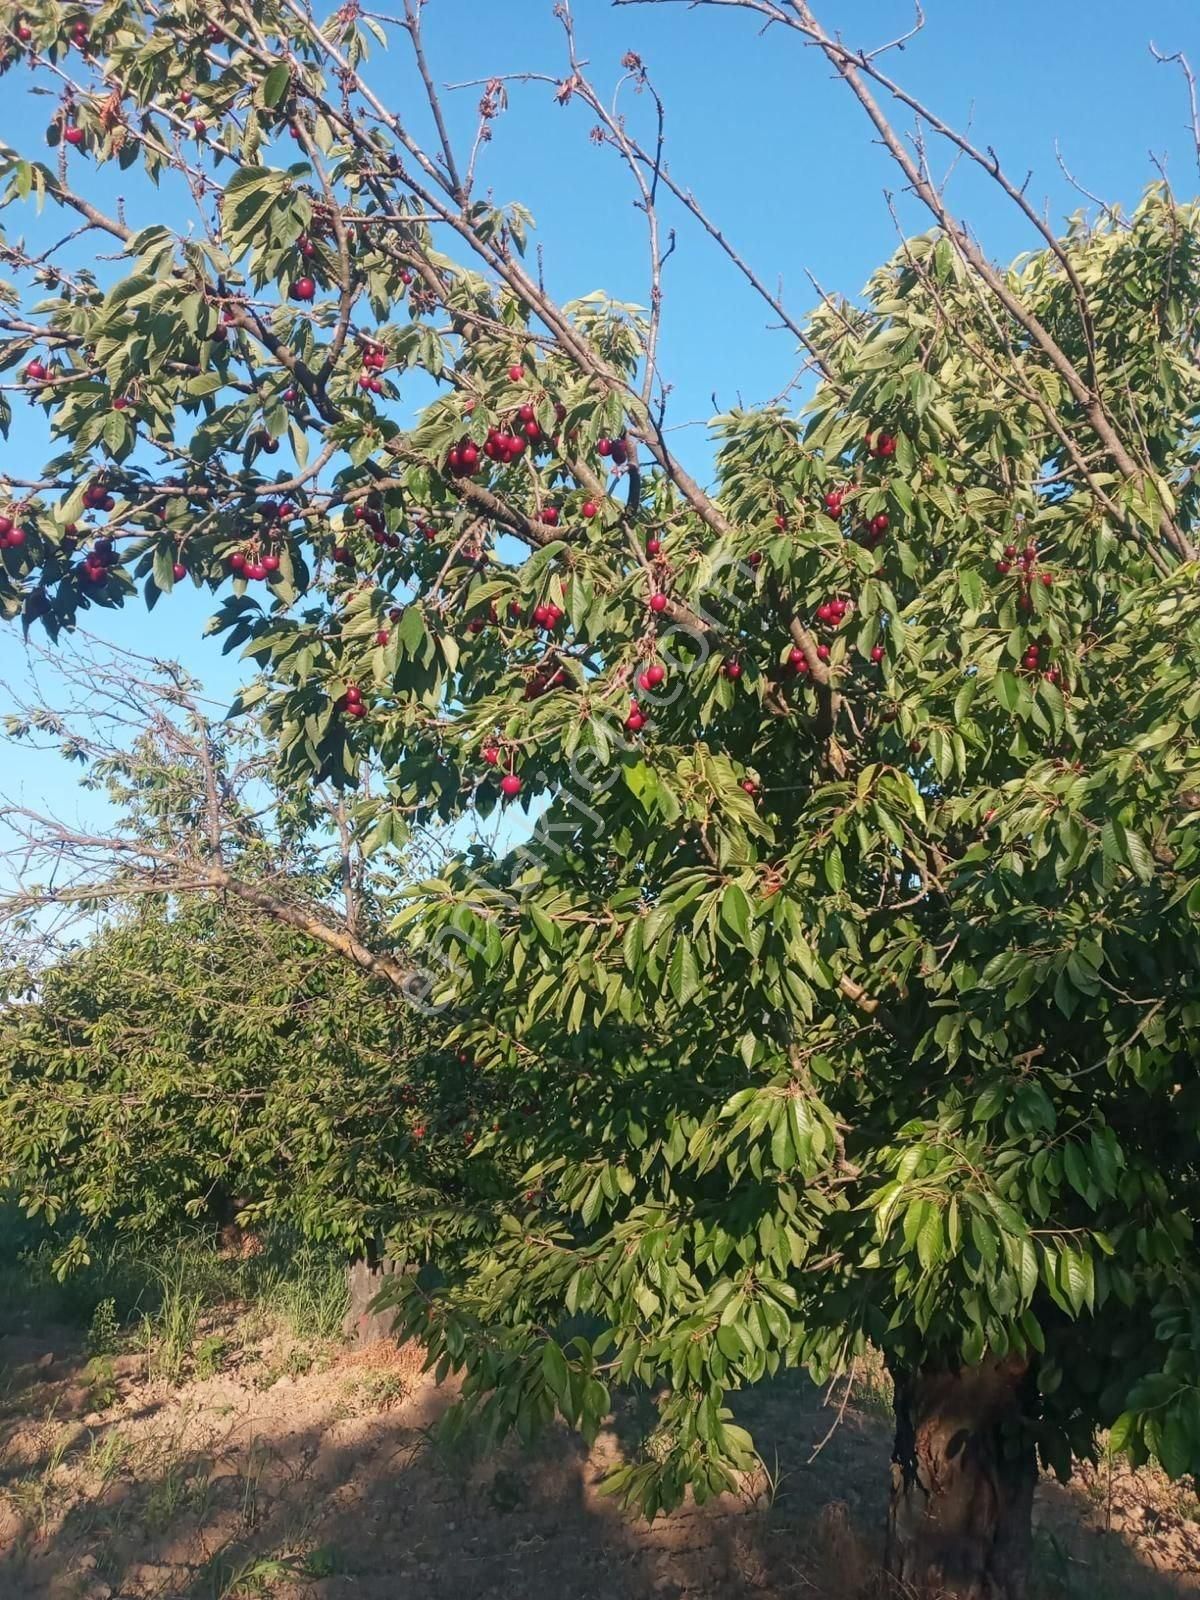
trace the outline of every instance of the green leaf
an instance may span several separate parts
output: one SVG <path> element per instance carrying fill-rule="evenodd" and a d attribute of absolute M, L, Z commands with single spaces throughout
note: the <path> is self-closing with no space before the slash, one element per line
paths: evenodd
<path fill-rule="evenodd" d="M 694 947 L 686 935 L 677 933 L 672 952 L 668 976 L 670 991 L 679 1007 L 684 1007 L 700 990 L 700 973 Z"/>
<path fill-rule="evenodd" d="M 739 941 L 745 942 L 749 929 L 751 913 L 750 903 L 743 889 L 736 883 L 729 883 L 721 895 L 720 912 L 721 920 L 737 937 Z"/>
<path fill-rule="evenodd" d="M 291 75 L 290 66 L 285 62 L 280 62 L 271 68 L 260 85 L 258 98 L 263 107 L 272 108 L 278 104 L 289 86 Z"/>

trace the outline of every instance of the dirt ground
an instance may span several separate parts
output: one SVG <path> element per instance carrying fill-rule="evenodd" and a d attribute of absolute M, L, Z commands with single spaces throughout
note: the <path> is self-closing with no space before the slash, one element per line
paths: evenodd
<path fill-rule="evenodd" d="M 210 1330 L 198 1364 L 212 1374 L 174 1383 L 148 1373 L 145 1356 L 126 1355 L 88 1364 L 76 1332 L 46 1327 L 0 1337 L 0 1595 L 9 1600 L 225 1600 L 261 1595 L 287 1600 L 521 1600 L 844 1600 L 873 1593 L 886 1481 L 888 1429 L 880 1394 L 865 1379 L 818 1454 L 812 1454 L 841 1411 L 842 1389 L 828 1399 L 797 1378 L 747 1397 L 741 1408 L 768 1469 L 740 1495 L 645 1526 L 630 1521 L 596 1490 L 637 1421 L 620 1413 L 590 1453 L 562 1432 L 529 1453 L 510 1447 L 471 1460 L 447 1456 L 429 1432 L 452 1395 L 421 1373 L 418 1353 L 381 1344 L 362 1350 L 291 1343 L 277 1334 L 252 1339 L 233 1322 Z M 1193 1492 L 1120 1469 L 1082 1476 L 1068 1491 L 1048 1484 L 1039 1492 L 1036 1595 L 1108 1600 L 1160 1600 L 1200 1590 L 1200 1510 Z"/>

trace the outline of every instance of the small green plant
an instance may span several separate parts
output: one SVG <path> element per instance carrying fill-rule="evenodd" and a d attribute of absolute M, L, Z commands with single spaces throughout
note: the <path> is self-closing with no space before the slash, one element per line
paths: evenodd
<path fill-rule="evenodd" d="M 411 1387 L 409 1380 L 400 1372 L 383 1370 L 365 1375 L 356 1388 L 356 1398 L 360 1409 L 368 1411 L 386 1411 L 406 1397 Z"/>
<path fill-rule="evenodd" d="M 89 1403 L 92 1410 L 101 1411 L 105 1410 L 114 1404 L 119 1395 L 112 1359 L 107 1356 L 95 1356 L 87 1363 L 83 1375 L 88 1388 Z"/>
<path fill-rule="evenodd" d="M 321 1579 L 340 1574 L 346 1569 L 340 1552 L 336 1546 L 327 1544 L 314 1549 L 301 1562 L 300 1570 L 303 1576 L 312 1579 Z"/>
<path fill-rule="evenodd" d="M 178 1383 L 183 1376 L 192 1351 L 204 1302 L 203 1293 L 189 1281 L 186 1262 L 181 1259 L 171 1271 L 162 1273 L 159 1278 L 160 1302 L 157 1316 L 149 1322 L 150 1346 L 148 1353 L 151 1372 L 173 1383 Z"/>
<path fill-rule="evenodd" d="M 111 1295 L 98 1302 L 92 1315 L 86 1341 L 86 1347 L 90 1356 L 103 1356 L 115 1353 L 119 1345 L 120 1332 L 115 1299 Z"/>
<path fill-rule="evenodd" d="M 210 1378 L 221 1370 L 229 1353 L 229 1342 L 224 1336 L 216 1333 L 210 1333 L 201 1339 L 195 1353 L 195 1366 L 196 1376 L 202 1380 Z"/>
<path fill-rule="evenodd" d="M 113 1479 L 118 1476 L 130 1453 L 130 1439 L 115 1428 L 92 1437 L 86 1458 L 86 1465 L 89 1476 L 93 1481 L 97 1492 L 102 1492 Z"/>
<path fill-rule="evenodd" d="M 288 1376 L 298 1378 L 307 1375 L 313 1368 L 315 1361 L 314 1353 L 297 1344 L 289 1351 L 284 1364 L 284 1369 Z"/>

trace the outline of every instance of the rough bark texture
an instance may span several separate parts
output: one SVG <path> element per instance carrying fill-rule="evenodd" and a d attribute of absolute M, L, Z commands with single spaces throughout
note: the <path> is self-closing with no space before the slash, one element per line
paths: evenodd
<path fill-rule="evenodd" d="M 1023 1425 L 1023 1404 L 1031 1379 L 1025 1361 L 989 1359 L 971 1368 L 894 1373 L 896 1426 L 887 1545 L 887 1568 L 906 1594 L 957 1600 L 1026 1600 L 1032 1502 L 1037 1473 L 1035 1450 Z"/>
<path fill-rule="evenodd" d="M 362 1346 L 393 1337 L 394 1310 L 371 1311 L 371 1303 L 382 1288 L 386 1280 L 403 1270 L 387 1257 L 361 1259 L 351 1264 L 347 1270 L 349 1301 L 344 1327 L 345 1337 Z"/>

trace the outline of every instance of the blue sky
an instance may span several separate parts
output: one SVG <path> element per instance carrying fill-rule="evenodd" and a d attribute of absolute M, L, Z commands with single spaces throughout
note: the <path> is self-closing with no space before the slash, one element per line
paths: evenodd
<path fill-rule="evenodd" d="M 629 48 L 643 57 L 667 105 L 669 165 L 770 283 L 782 281 L 789 308 L 802 313 L 814 301 L 805 268 L 828 289 L 854 295 L 896 242 L 884 191 L 899 191 L 899 175 L 849 95 L 812 51 L 778 29 L 762 38 L 751 15 L 676 5 L 612 10 L 605 0 L 574 0 L 579 43 L 595 82 L 611 86 Z M 1154 173 L 1151 154 L 1163 160 L 1179 194 L 1190 196 L 1199 188 L 1182 79 L 1150 58 L 1149 41 L 1170 52 L 1196 42 L 1195 1 L 1058 0 L 1052 7 L 1023 0 L 993 6 L 929 0 L 925 33 L 889 59 L 891 73 L 953 124 L 970 124 L 977 143 L 992 145 L 1054 222 L 1084 204 L 1057 166 L 1055 144 L 1082 184 L 1111 201 L 1131 206 Z M 620 299 L 646 302 L 644 229 L 626 177 L 613 154 L 589 144 L 586 108 L 556 106 L 546 85 L 514 86 L 480 170 L 498 201 L 521 200 L 535 213 L 548 287 L 564 298 L 602 287 Z M 678 248 L 667 266 L 662 365 L 673 385 L 668 419 L 684 459 L 703 475 L 708 452 L 701 423 L 718 408 L 767 398 L 782 389 L 798 366 L 790 337 L 768 330 L 769 314 L 687 216 L 667 217 L 678 224 Z M 491 0 L 428 0 L 427 45 L 435 76 L 442 83 L 524 70 L 560 72 L 564 54 L 549 0 L 518 0 L 498 13 Z M 212 599 L 188 591 L 170 596 L 150 617 L 134 607 L 91 626 L 142 651 L 180 658 L 218 694 L 232 694 L 240 669 L 200 636 Z M 950 197 L 994 257 L 1007 258 L 1034 244 L 1027 224 L 985 178 L 961 164 L 952 178 Z M 0 791 L 50 803 L 61 814 L 77 814 L 73 780 L 54 761 L 0 748 Z M 871 46 L 902 31 L 912 12 L 891 0 L 820 0 L 817 11 L 851 43 Z M 0 140 L 36 156 L 53 102 L 27 96 L 28 78 L 10 72 L 0 104 Z M 125 194 L 130 222 L 186 223 L 186 208 L 115 170 L 91 174 L 98 198 Z M 45 454 L 39 430 L 18 399 L 12 437 L 0 454 L 18 477 L 31 474 Z M 373 65 L 376 87 L 405 108 L 414 105 L 406 66 L 380 56 Z M 21 677 L 24 667 L 19 631 L 0 628 L 0 681 Z M 479 90 L 447 96 L 452 129 L 469 141 Z M 899 194 L 896 202 L 906 227 L 925 227 L 925 214 Z M 7 228 L 47 239 L 44 227 L 8 211 Z M 630 121 L 642 126 L 648 107 L 625 89 Z"/>

